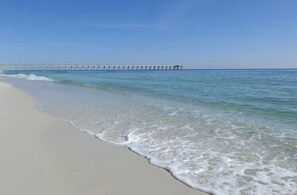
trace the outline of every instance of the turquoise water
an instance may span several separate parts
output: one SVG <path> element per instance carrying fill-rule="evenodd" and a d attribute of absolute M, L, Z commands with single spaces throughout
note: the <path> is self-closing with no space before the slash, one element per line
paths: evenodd
<path fill-rule="evenodd" d="M 125 146 L 149 159 L 151 163 L 169 170 L 175 177 L 192 187 L 216 194 L 296 194 L 297 186 L 297 70 L 192 70 L 170 71 L 67 71 L 63 72 L 47 71 L 21 72 L 17 71 L 5 72 L 10 75 L 5 80 L 26 91 L 38 99 L 41 109 L 68 121 L 73 125 L 103 140 Z"/>

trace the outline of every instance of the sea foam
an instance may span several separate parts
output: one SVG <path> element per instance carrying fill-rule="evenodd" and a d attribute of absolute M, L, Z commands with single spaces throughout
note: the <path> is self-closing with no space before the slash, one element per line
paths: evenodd
<path fill-rule="evenodd" d="M 2 75 L 4 76 L 17 78 L 22 79 L 33 81 L 41 81 L 52 82 L 55 80 L 42 76 L 37 76 L 33 74 L 25 75 L 27 74 L 16 74 L 12 75 Z"/>

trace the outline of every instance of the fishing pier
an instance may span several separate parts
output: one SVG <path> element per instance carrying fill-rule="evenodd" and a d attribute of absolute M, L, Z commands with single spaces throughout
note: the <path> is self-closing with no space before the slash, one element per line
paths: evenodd
<path fill-rule="evenodd" d="M 180 65 L 174 64 L 176 65 L 120 65 L 100 64 L 0 64 L 0 72 L 7 71 L 18 71 L 16 70 L 23 71 L 135 71 L 156 70 L 181 70 L 183 67 Z"/>

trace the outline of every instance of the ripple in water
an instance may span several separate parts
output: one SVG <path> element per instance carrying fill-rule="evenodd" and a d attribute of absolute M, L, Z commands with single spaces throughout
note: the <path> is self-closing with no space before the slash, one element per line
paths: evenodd
<path fill-rule="evenodd" d="M 146 97 L 132 93 L 114 93 L 85 88 L 59 84 L 8 79 L 15 85 L 30 93 L 38 99 L 45 111 L 69 121 L 75 126 L 105 141 L 127 146 L 132 150 L 148 158 L 151 163 L 169 170 L 173 176 L 194 188 L 216 194 L 296 194 L 297 188 L 297 129 L 295 124 L 279 122 L 268 118 L 255 116 L 246 113 L 228 109 L 218 109 L 170 100 Z"/>

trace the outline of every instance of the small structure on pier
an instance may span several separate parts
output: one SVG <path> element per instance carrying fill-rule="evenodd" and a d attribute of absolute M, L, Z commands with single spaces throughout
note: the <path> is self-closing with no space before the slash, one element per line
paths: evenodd
<path fill-rule="evenodd" d="M 173 70 L 177 70 L 182 69 L 182 66 L 180 65 L 174 65 L 173 68 Z"/>

